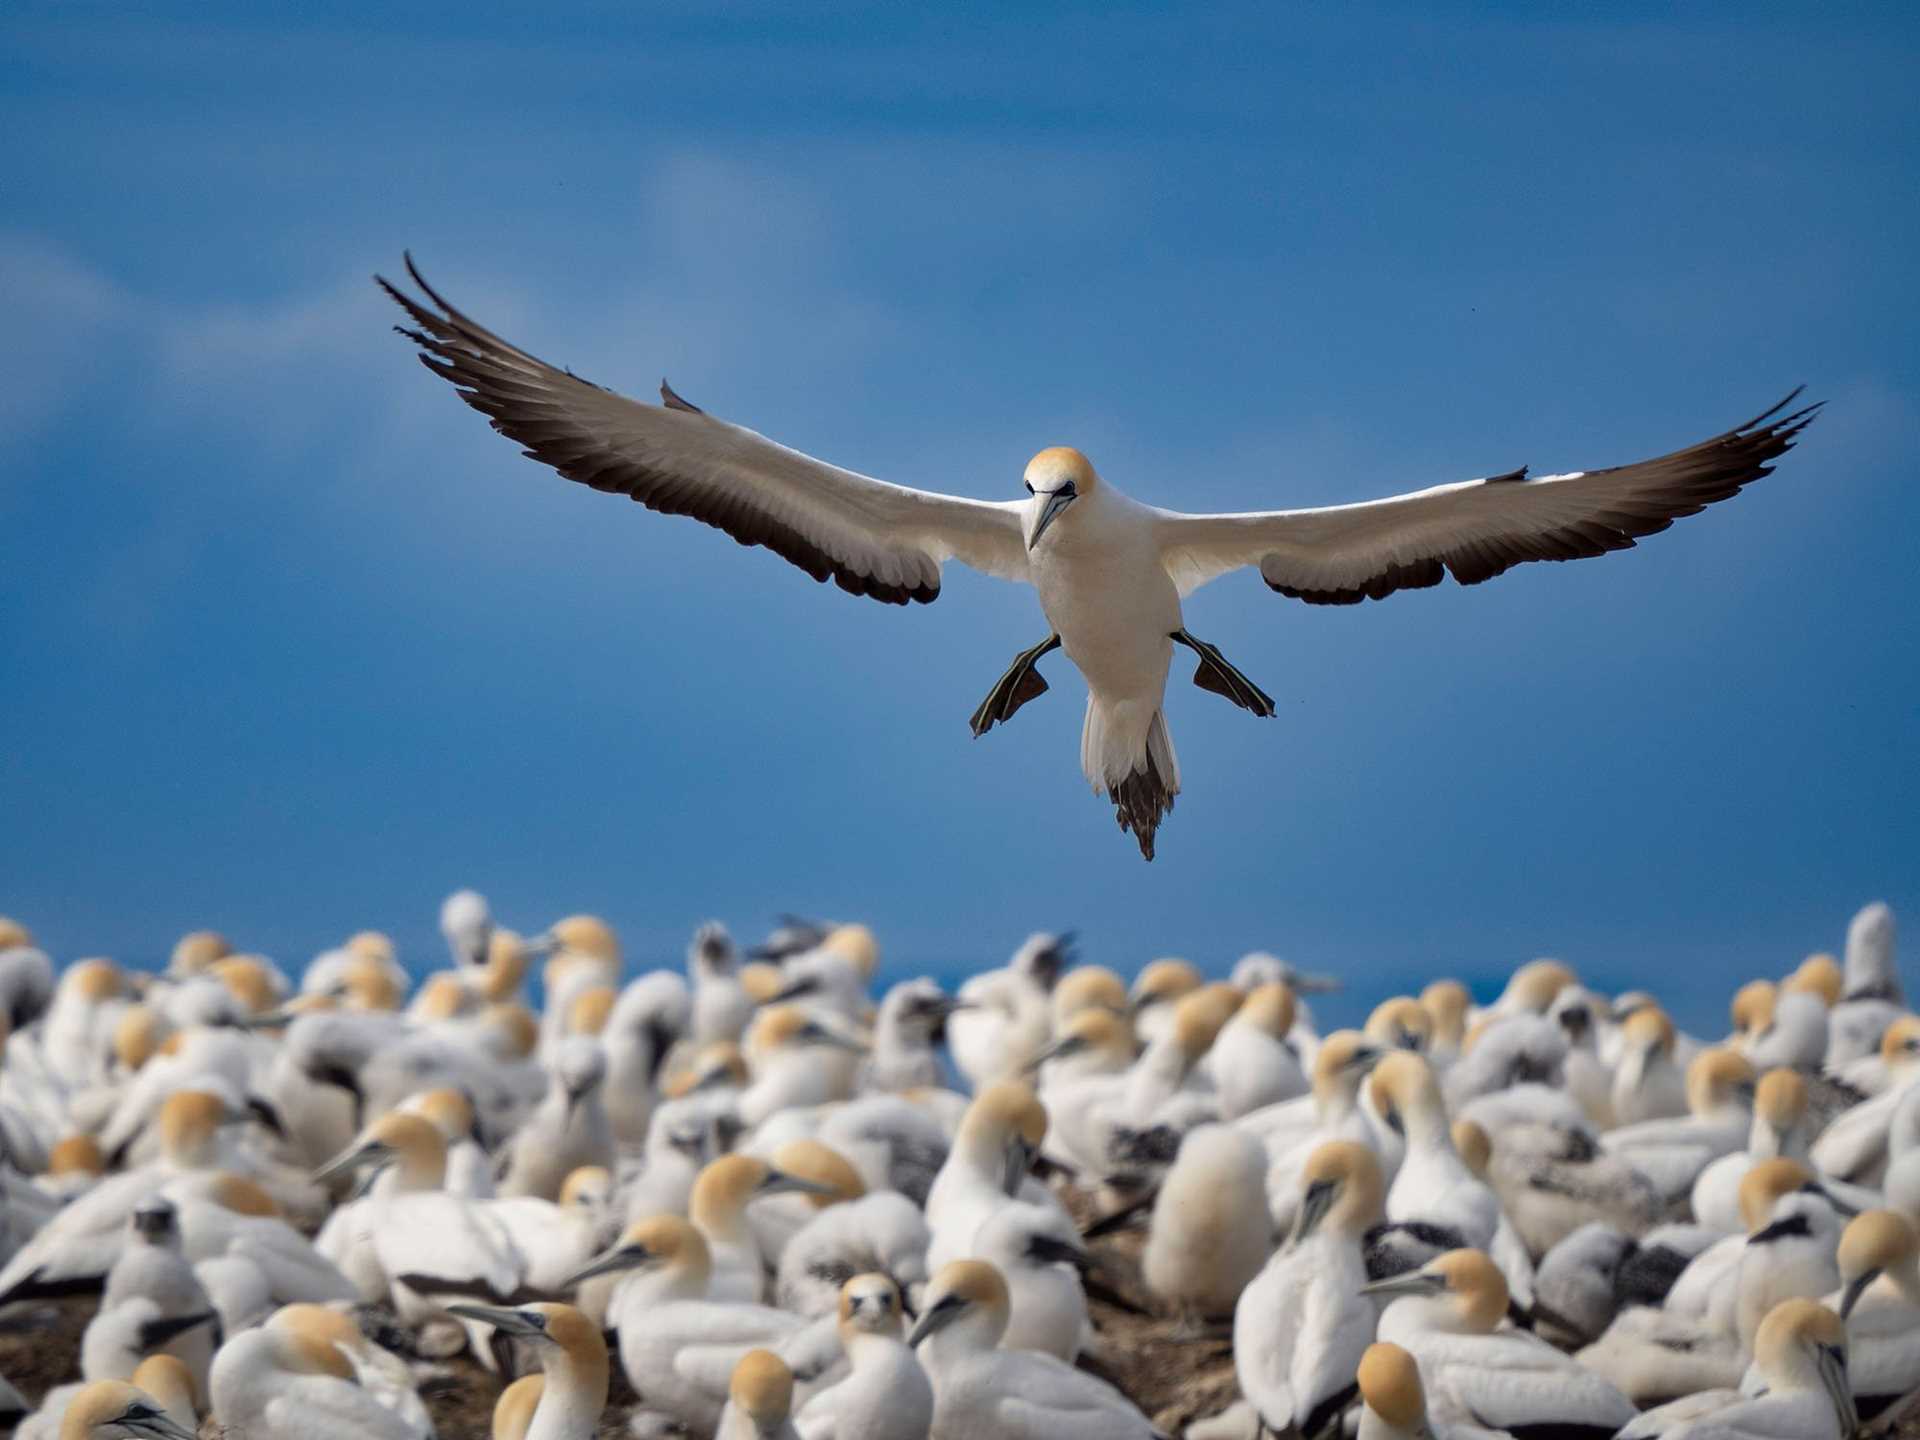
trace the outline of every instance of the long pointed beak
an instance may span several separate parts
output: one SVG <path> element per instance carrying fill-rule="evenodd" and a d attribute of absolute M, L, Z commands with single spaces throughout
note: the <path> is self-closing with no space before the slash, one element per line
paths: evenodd
<path fill-rule="evenodd" d="M 766 1178 L 757 1188 L 757 1193 L 762 1196 L 786 1193 L 794 1193 L 817 1196 L 838 1197 L 840 1192 L 832 1187 L 778 1170 L 770 1169 Z"/>
<path fill-rule="evenodd" d="M 1432 1295 L 1444 1289 L 1444 1281 L 1420 1271 L 1413 1271 L 1407 1273 L 1371 1282 L 1361 1287 L 1359 1294 L 1391 1299 L 1395 1297 L 1409 1295 Z"/>
<path fill-rule="evenodd" d="M 1045 1065 L 1053 1060 L 1067 1057 L 1086 1048 L 1086 1041 L 1078 1036 L 1069 1036 L 1047 1045 L 1034 1055 L 1023 1067 L 1023 1073 L 1036 1073 Z"/>
<path fill-rule="evenodd" d="M 316 1183 L 323 1183 L 341 1175 L 350 1173 L 361 1165 L 378 1158 L 384 1148 L 375 1141 L 351 1146 L 313 1172 L 311 1179 Z"/>
<path fill-rule="evenodd" d="M 653 1257 L 643 1248 L 636 1246 L 622 1246 L 590 1262 L 583 1268 L 561 1282 L 559 1289 L 563 1291 L 570 1290 L 590 1279 L 603 1275 L 637 1268 L 648 1263 Z"/>
<path fill-rule="evenodd" d="M 869 1053 L 869 1047 L 855 1040 L 840 1034 L 824 1026 L 811 1026 L 803 1037 L 807 1043 L 815 1044 L 837 1049 L 857 1055 L 865 1055 Z"/>
<path fill-rule="evenodd" d="M 1027 549 L 1031 553 L 1041 537 L 1063 510 L 1077 498 L 1073 492 L 1063 489 L 1049 493 L 1040 511 L 1032 532 L 1027 541 Z"/>
<path fill-rule="evenodd" d="M 1865 1292 L 1881 1272 L 1877 1269 L 1872 1269 L 1856 1277 L 1845 1286 L 1839 1310 L 1839 1316 L 1843 1322 L 1847 1320 Z"/>
<path fill-rule="evenodd" d="M 517 1310 L 474 1304 L 454 1304 L 446 1307 L 448 1313 L 485 1323 L 506 1334 L 557 1343 L 543 1328 L 533 1325 Z"/>
<path fill-rule="evenodd" d="M 1009 1197 L 1017 1194 L 1033 1162 L 1035 1151 L 1023 1138 L 1015 1138 L 1009 1143 L 1003 1176 L 1003 1189 Z"/>
<path fill-rule="evenodd" d="M 160 1440 L 197 1440 L 196 1432 L 189 1430 L 163 1412 L 157 1412 L 151 1416 L 135 1421 L 121 1421 L 123 1428 L 156 1437 Z"/>

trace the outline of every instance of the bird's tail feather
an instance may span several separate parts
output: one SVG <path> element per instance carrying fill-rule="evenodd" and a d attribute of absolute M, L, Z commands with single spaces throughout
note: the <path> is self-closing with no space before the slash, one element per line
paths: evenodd
<path fill-rule="evenodd" d="M 1134 835 L 1145 859 L 1153 860 L 1155 832 L 1162 818 L 1171 811 L 1180 788 L 1179 764 L 1160 708 L 1125 702 L 1113 705 L 1090 695 L 1083 732 L 1082 752 L 1083 768 L 1097 791 L 1104 788 L 1115 807 L 1118 827 Z"/>

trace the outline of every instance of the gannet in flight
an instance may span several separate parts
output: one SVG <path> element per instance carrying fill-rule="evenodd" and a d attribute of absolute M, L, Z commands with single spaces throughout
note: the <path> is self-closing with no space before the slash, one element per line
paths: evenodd
<path fill-rule="evenodd" d="M 1194 683 L 1263 718 L 1275 714 L 1273 699 L 1185 626 L 1180 601 L 1213 578 L 1252 566 L 1275 592 L 1316 604 L 1346 604 L 1437 584 L 1449 573 L 1461 584 L 1481 583 L 1526 560 L 1569 560 L 1626 548 L 1766 474 L 1820 407 L 1785 412 L 1795 393 L 1751 421 L 1694 446 L 1626 466 L 1529 478 L 1525 469 L 1369 502 L 1291 510 L 1193 516 L 1141 504 L 1102 478 L 1082 452 L 1062 445 L 1041 450 L 1025 468 L 1026 498 L 992 503 L 914 489 L 835 467 L 699 410 L 662 382 L 660 407 L 639 403 L 542 362 L 461 314 L 426 283 L 408 257 L 407 269 L 434 309 L 378 280 L 415 323 L 399 331 L 422 347 L 421 359 L 500 431 L 567 478 L 720 528 L 744 545 L 764 545 L 819 580 L 893 605 L 937 599 L 943 562 L 953 558 L 990 576 L 1034 585 L 1050 629 L 1046 638 L 1018 655 L 970 719 L 976 738 L 1048 689 L 1036 663 L 1061 647 L 1090 688 L 1082 739 L 1082 769 L 1151 861 L 1156 830 L 1180 790 L 1180 773 L 1162 707 L 1175 642 L 1198 655 Z"/>

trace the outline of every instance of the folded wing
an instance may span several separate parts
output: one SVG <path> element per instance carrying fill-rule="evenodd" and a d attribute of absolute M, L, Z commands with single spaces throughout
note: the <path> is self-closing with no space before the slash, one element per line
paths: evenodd
<path fill-rule="evenodd" d="M 1478 584 L 1526 561 L 1576 559 L 1625 549 L 1769 473 L 1820 408 L 1815 404 L 1785 414 L 1799 390 L 1747 424 L 1672 454 L 1620 467 L 1528 479 L 1525 470 L 1364 503 L 1309 509 L 1202 516 L 1162 512 L 1159 531 L 1163 562 L 1183 595 L 1239 566 L 1257 565 L 1270 588 L 1314 604 L 1350 604 L 1437 584 L 1448 573 L 1460 584 Z"/>
<path fill-rule="evenodd" d="M 939 595 L 941 564 L 950 557 L 990 575 L 1017 581 L 1028 578 L 1017 503 L 982 502 L 899 486 L 827 464 L 691 407 L 663 383 L 661 407 L 636 402 L 541 361 L 485 329 L 448 304 L 423 280 L 408 258 L 408 271 L 431 303 L 431 309 L 381 279 L 379 283 L 416 323 L 400 331 L 421 346 L 423 363 L 454 385 L 467 403 L 489 417 L 493 427 L 567 478 L 631 498 L 662 513 L 687 515 L 724 531 L 744 545 L 764 545 L 819 580 L 888 603 L 929 602 Z"/>

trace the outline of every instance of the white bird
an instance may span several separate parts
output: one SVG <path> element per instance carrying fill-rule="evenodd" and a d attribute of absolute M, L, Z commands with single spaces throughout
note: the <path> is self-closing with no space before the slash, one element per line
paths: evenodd
<path fill-rule="evenodd" d="M 1910 1088 L 1920 1081 L 1920 1016 L 1904 1015 L 1886 1027 L 1879 1043 L 1888 1076 L 1888 1088 L 1838 1115 L 1815 1140 L 1810 1150 L 1811 1161 L 1824 1174 L 1856 1184 L 1873 1184 L 1883 1179 L 1889 1159 L 1889 1142 L 1894 1119 Z"/>
<path fill-rule="evenodd" d="M 1638 1416 L 1618 1432 L 1620 1440 L 1849 1440 L 1859 1423 L 1848 1387 L 1848 1334 L 1837 1315 L 1814 1301 L 1798 1299 L 1783 1302 L 1767 1315 L 1756 1340 L 1756 1362 L 1767 1393 L 1751 1399 L 1734 1390 L 1705 1391 Z"/>
<path fill-rule="evenodd" d="M 470 1305 L 452 1307 L 461 1317 L 490 1325 L 504 1336 L 528 1342 L 541 1365 L 544 1381 L 523 1440 L 593 1440 L 607 1401 L 610 1379 L 609 1356 L 600 1329 L 572 1305 L 541 1303 L 515 1309 Z"/>
<path fill-rule="evenodd" d="M 1492 1188 L 1469 1168 L 1455 1149 L 1444 1103 L 1432 1068 L 1423 1057 L 1402 1049 L 1386 1056 L 1375 1069 L 1369 1084 L 1383 1111 L 1398 1116 L 1406 1131 L 1406 1153 L 1386 1196 L 1387 1227 L 1373 1242 L 1370 1263 L 1385 1272 L 1417 1267 L 1439 1251 L 1462 1249 L 1486 1250 L 1491 1244 L 1503 1213 Z"/>
<path fill-rule="evenodd" d="M 859 1078 L 862 1090 L 903 1091 L 940 1086 L 944 1079 L 941 1060 L 935 1048 L 951 1016 L 966 1003 L 946 994 L 934 980 L 924 977 L 894 985 L 881 1000 L 874 1029 L 873 1050 Z"/>
<path fill-rule="evenodd" d="M 1826 1060 L 1829 1067 L 1839 1068 L 1873 1051 L 1883 1030 L 1904 1012 L 1903 993 L 1895 961 L 1895 923 L 1891 908 L 1881 901 L 1864 906 L 1849 924 L 1845 949 L 1842 989 L 1830 1015 L 1830 1042 Z"/>
<path fill-rule="evenodd" d="M 505 1230 L 488 1213 L 487 1204 L 444 1192 L 445 1142 L 438 1128 L 422 1117 L 396 1112 L 376 1121 L 359 1141 L 315 1174 L 318 1179 L 367 1167 L 395 1167 L 396 1179 L 391 1192 L 372 1191 L 336 1210 L 318 1240 L 321 1249 L 347 1273 L 369 1301 L 390 1300 L 403 1322 L 417 1326 L 445 1313 L 448 1299 L 487 1296 L 504 1301 L 515 1295 L 524 1281 L 526 1263 Z"/>
<path fill-rule="evenodd" d="M 1050 996 L 1071 953 L 1071 936 L 1038 932 L 1026 938 L 1007 966 L 975 975 L 964 982 L 955 997 L 967 1007 L 951 1017 L 948 1028 L 949 1046 L 957 1068 L 977 1090 L 1001 1079 L 1018 1078 L 1048 1042 L 1054 1018 Z"/>
<path fill-rule="evenodd" d="M 1275 981 L 1255 988 L 1221 1031 L 1205 1060 L 1216 1089 L 1222 1118 L 1231 1121 L 1269 1105 L 1305 1096 L 1311 1087 L 1297 1054 L 1286 1041 L 1295 1021 L 1297 1006 L 1292 987 Z"/>
<path fill-rule="evenodd" d="M 1714 1160 L 1743 1148 L 1751 1130 L 1751 1105 L 1756 1079 L 1751 1065 L 1735 1051 L 1719 1048 L 1702 1051 L 1687 1067 L 1688 1116 L 1648 1120 L 1619 1127 L 1602 1137 L 1602 1146 L 1640 1170 L 1663 1195 L 1675 1200 L 1689 1193 L 1698 1176 Z"/>
<path fill-rule="evenodd" d="M 1912 1222 L 1892 1211 L 1870 1210 L 1854 1218 L 1843 1232 L 1837 1256 L 1842 1289 L 1825 1299 L 1846 1325 L 1848 1348 L 1847 1378 L 1862 1419 L 1871 1420 L 1920 1385 L 1920 1237 Z"/>
<path fill-rule="evenodd" d="M 256 1440 L 330 1440 L 343 1434 L 373 1440 L 429 1440 L 432 1434 L 387 1408 L 357 1383 L 351 1360 L 329 1340 L 296 1326 L 265 1325 L 227 1340 L 214 1359 L 210 1389 L 211 1408 L 226 1432 Z"/>
<path fill-rule="evenodd" d="M 607 1072 L 606 1057 L 597 1039 L 576 1035 L 562 1038 L 551 1052 L 547 1066 L 549 1079 L 546 1097 L 516 1130 L 498 1192 L 501 1196 L 535 1196 L 557 1200 L 561 1184 L 574 1170 L 588 1166 L 610 1167 L 614 1158 L 614 1139 L 602 1092 Z"/>
<path fill-rule="evenodd" d="M 494 926 L 490 908 L 485 898 L 473 890 L 460 890 L 449 895 L 441 905 L 440 928 L 457 967 L 478 966 L 485 963 Z"/>
<path fill-rule="evenodd" d="M 1442 1433 L 1472 1425 L 1494 1433 L 1549 1433 L 1571 1440 L 1599 1440 L 1610 1437 L 1636 1413 L 1633 1404 L 1613 1386 L 1541 1340 L 1522 1332 L 1498 1329 L 1509 1303 L 1505 1282 L 1489 1258 L 1477 1250 L 1456 1250 L 1441 1256 L 1416 1271 L 1372 1283 L 1366 1291 L 1390 1302 L 1380 1320 L 1378 1339 L 1400 1345 L 1415 1357 L 1426 1385 L 1430 1417 Z"/>
<path fill-rule="evenodd" d="M 211 1331 L 217 1316 L 209 1297 L 184 1254 L 176 1207 L 158 1194 L 138 1204 L 130 1221 L 130 1239 L 106 1277 L 99 1308 L 83 1341 L 83 1373 L 87 1379 L 131 1379 L 132 1368 L 144 1355 L 163 1349 L 187 1365 L 196 1385 L 204 1392 L 215 1347 Z M 96 1326 L 104 1331 L 126 1323 L 115 1319 L 120 1309 L 137 1304 L 143 1311 L 135 1327 L 140 1337 L 124 1370 L 88 1363 L 88 1347 Z M 177 1326 L 172 1337 L 162 1338 L 161 1331 Z"/>
<path fill-rule="evenodd" d="M 919 1353 L 935 1395 L 931 1440 L 1149 1440 L 1160 1435 L 1143 1414 L 1113 1387 L 1046 1354 L 998 1348 L 1007 1323 L 1009 1304 L 1005 1282 L 992 1265 L 964 1259 L 939 1270 L 930 1284 L 924 1310 L 906 1342 Z"/>
<path fill-rule="evenodd" d="M 934 1397 L 930 1381 L 904 1340 L 902 1296 L 891 1278 L 883 1274 L 862 1274 L 847 1281 L 839 1294 L 837 1332 L 851 1368 L 845 1379 L 815 1394 L 793 1418 L 801 1440 L 926 1440 L 933 1419 Z"/>
<path fill-rule="evenodd" d="M 127 1382 L 106 1380 L 85 1385 L 67 1399 L 57 1434 L 60 1440 L 148 1440 L 194 1440 L 196 1431 L 170 1416 L 155 1397 Z"/>
<path fill-rule="evenodd" d="M 712 1272 L 707 1294 L 713 1301 L 761 1301 L 766 1288 L 766 1277 L 777 1257 L 765 1255 L 747 1216 L 748 1205 L 758 1197 L 786 1194 L 822 1195 L 830 1193 L 825 1185 L 784 1172 L 763 1161 L 744 1154 L 732 1154 L 715 1159 L 700 1172 L 690 1193 L 689 1218 L 707 1242 Z"/>
<path fill-rule="evenodd" d="M 433 1427 L 428 1411 L 416 1388 L 412 1371 L 402 1357 L 374 1343 L 347 1312 L 332 1306 L 299 1303 L 281 1307 L 264 1320 L 267 1326 L 290 1330 L 331 1347 L 347 1358 L 356 1382 L 379 1403 L 420 1432 L 430 1433 Z"/>
<path fill-rule="evenodd" d="M 967 1111 L 947 1159 L 929 1191 L 924 1212 L 932 1235 L 927 1262 L 930 1273 L 968 1254 L 981 1224 L 1020 1191 L 1022 1180 L 1046 1138 L 1048 1114 L 1027 1086 L 1004 1080 L 981 1091 Z"/>
<path fill-rule="evenodd" d="M 1367 1230 L 1382 1218 L 1383 1184 L 1377 1160 L 1368 1148 L 1348 1141 L 1331 1141 L 1315 1149 L 1300 1175 L 1302 1194 L 1292 1236 L 1243 1291 L 1234 1313 L 1234 1359 L 1240 1388 L 1269 1432 L 1319 1437 L 1352 1398 L 1354 1369 L 1374 1335 L 1378 1307 L 1362 1293 L 1367 1277 L 1362 1246 Z"/>
<path fill-rule="evenodd" d="M 707 1298 L 713 1264 L 706 1243 L 692 1223 L 664 1214 L 639 1222 L 625 1230 L 615 1247 L 571 1278 L 571 1285 L 604 1274 L 635 1270 L 614 1293 L 607 1319 L 618 1332 L 622 1369 L 649 1409 L 669 1415 L 698 1434 L 712 1434 L 725 1404 L 734 1367 L 747 1351 L 759 1348 L 779 1349 L 798 1338 L 808 1323 L 803 1317 L 762 1305 L 720 1303 Z"/>
<path fill-rule="evenodd" d="M 1002 1207 L 978 1227 L 969 1257 L 992 1264 L 1006 1283 L 1009 1296 L 1009 1324 L 1000 1344 L 1008 1350 L 1038 1350 L 1072 1364 L 1089 1338 L 1089 1314 L 1083 1280 L 1095 1263 L 1070 1219 L 1055 1208 L 1016 1201 Z"/>
<path fill-rule="evenodd" d="M 1274 701 L 1183 624 L 1181 598 L 1228 571 L 1254 566 L 1272 590 L 1313 603 L 1347 603 L 1438 584 L 1448 572 L 1462 585 L 1483 582 L 1526 560 L 1566 560 L 1625 548 L 1765 475 L 1818 408 L 1782 414 L 1790 399 L 1731 431 L 1669 455 L 1621 467 L 1528 479 L 1524 470 L 1372 502 L 1311 509 L 1215 515 L 1185 515 L 1136 502 L 1102 479 L 1082 453 L 1062 446 L 1040 451 L 1025 470 L 1026 500 L 986 503 L 903 487 L 823 463 L 702 412 L 661 384 L 662 407 L 639 404 L 539 361 L 454 310 L 407 264 L 433 309 L 380 282 L 413 320 L 423 360 L 499 430 L 566 477 L 716 526 L 743 543 L 765 545 L 815 577 L 892 604 L 936 599 L 942 563 L 952 558 L 994 577 L 1033 584 L 1051 633 L 1018 656 L 972 717 L 977 736 L 1046 689 L 1035 662 L 1060 646 L 1089 684 L 1081 767 L 1151 860 L 1156 829 L 1180 791 L 1180 774 L 1162 708 L 1175 643 L 1198 654 L 1196 683 L 1261 717 L 1274 714 Z"/>

